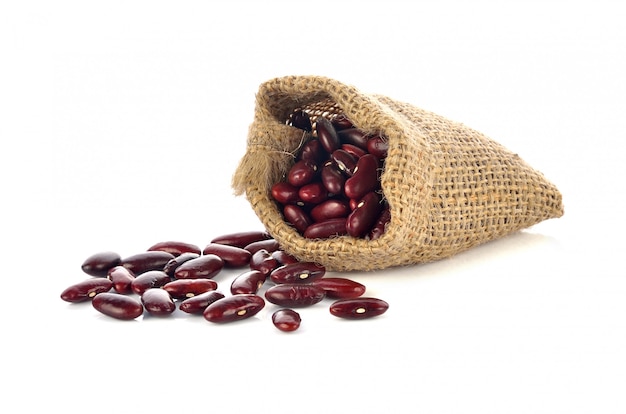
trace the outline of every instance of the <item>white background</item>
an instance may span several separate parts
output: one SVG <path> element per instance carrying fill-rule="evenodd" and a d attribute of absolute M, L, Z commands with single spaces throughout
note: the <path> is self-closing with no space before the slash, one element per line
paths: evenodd
<path fill-rule="evenodd" d="M 68 413 L 184 412 L 481 413 L 622 413 L 626 411 L 626 285 L 623 259 L 624 209 L 623 153 L 626 82 L 624 11 L 617 1 L 423 2 L 287 2 L 111 1 L 2 2 L 0 8 L 0 77 L 2 313 L 0 412 L 25 413 L 36 409 Z M 128 256 L 162 240 L 182 240 L 203 246 L 219 234 L 263 228 L 244 198 L 233 196 L 229 181 L 243 152 L 258 85 L 274 76 L 319 74 L 420 106 L 476 128 L 513 150 L 556 184 L 564 195 L 566 215 L 440 262 L 385 271 L 348 274 L 368 287 L 368 294 L 388 300 L 391 309 L 380 318 L 355 323 L 332 318 L 325 303 L 302 311 L 303 327 L 293 334 L 281 333 L 270 324 L 271 305 L 251 320 L 221 327 L 183 314 L 167 319 L 144 317 L 132 322 L 119 322 L 96 313 L 89 304 L 72 305 L 59 300 L 63 288 L 85 278 L 79 266 L 89 254 L 108 249 Z M 226 272 L 215 278 L 225 286 L 237 272 Z"/>

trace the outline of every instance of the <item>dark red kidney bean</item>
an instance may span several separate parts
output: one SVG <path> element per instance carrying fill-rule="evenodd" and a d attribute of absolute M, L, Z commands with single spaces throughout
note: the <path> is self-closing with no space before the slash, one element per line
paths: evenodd
<path fill-rule="evenodd" d="M 321 301 L 325 296 L 325 290 L 321 287 L 314 284 L 281 284 L 270 287 L 265 293 L 265 298 L 270 302 L 277 305 L 285 307 L 306 307 L 311 306 Z"/>
<path fill-rule="evenodd" d="M 274 200 L 282 204 L 294 204 L 300 200 L 298 194 L 299 188 L 294 186 L 287 182 L 278 182 L 272 186 L 271 190 L 271 194 Z"/>
<path fill-rule="evenodd" d="M 324 266 L 313 262 L 299 262 L 295 263 L 283 265 L 273 270 L 269 276 L 273 282 L 278 284 L 303 283 L 309 283 L 324 276 L 326 271 Z"/>
<path fill-rule="evenodd" d="M 352 144 L 342 144 L 340 148 L 354 156 L 357 159 L 367 154 L 367 151 L 359 147 Z"/>
<path fill-rule="evenodd" d="M 175 270 L 174 275 L 175 279 L 192 279 L 205 278 L 210 279 L 217 275 L 224 267 L 224 261 L 218 256 L 214 254 L 207 254 L 194 259 L 189 260 L 182 264 Z"/>
<path fill-rule="evenodd" d="M 215 291 L 207 291 L 209 292 L 202 293 L 184 300 L 180 303 L 179 308 L 181 311 L 192 314 L 202 314 L 207 307 L 212 303 L 216 301 L 225 297 L 222 293 Z"/>
<path fill-rule="evenodd" d="M 325 159 L 328 157 L 328 154 L 323 147 L 319 140 L 315 139 L 311 139 L 303 145 L 299 155 L 299 160 L 309 161 L 315 164 L 315 165 L 319 165 Z"/>
<path fill-rule="evenodd" d="M 378 171 L 379 161 L 377 157 L 371 154 L 366 154 L 358 160 L 352 176 L 345 181 L 344 190 L 346 196 L 351 199 L 360 199 L 367 193 L 373 191 L 380 186 Z"/>
<path fill-rule="evenodd" d="M 374 192 L 370 192 L 363 197 L 348 217 L 346 223 L 346 229 L 348 234 L 353 237 L 363 237 L 371 230 L 381 212 L 382 208 L 378 194 Z"/>
<path fill-rule="evenodd" d="M 303 234 L 304 237 L 309 239 L 326 238 L 345 235 L 347 234 L 346 224 L 347 220 L 346 218 L 337 218 L 319 222 L 313 223 L 307 227 Z"/>
<path fill-rule="evenodd" d="M 179 279 L 168 282 L 161 288 L 168 292 L 172 298 L 179 299 L 186 299 L 209 291 L 213 291 L 218 288 L 218 284 L 214 281 L 210 279 Z"/>
<path fill-rule="evenodd" d="M 368 139 L 367 144 L 367 148 L 368 152 L 374 155 L 380 159 L 385 159 L 387 156 L 389 145 L 388 141 L 380 135 L 376 135 Z"/>
<path fill-rule="evenodd" d="M 385 204 L 378 218 L 372 227 L 370 231 L 368 236 L 370 240 L 375 240 L 379 238 L 383 235 L 386 230 L 387 226 L 391 220 L 391 214 L 389 205 Z"/>
<path fill-rule="evenodd" d="M 174 277 L 175 270 L 181 265 L 186 262 L 193 259 L 200 257 L 200 254 L 188 252 L 182 254 L 172 259 L 164 266 L 163 271 L 167 273 L 170 277 Z"/>
<path fill-rule="evenodd" d="M 342 173 L 349 177 L 352 176 L 357 161 L 355 157 L 349 153 L 342 149 L 338 149 L 331 154 L 332 159 Z"/>
<path fill-rule="evenodd" d="M 247 245 L 253 242 L 272 238 L 266 231 L 244 231 L 240 232 L 226 234 L 213 238 L 209 243 L 216 243 L 229 245 L 237 247 L 243 248 Z"/>
<path fill-rule="evenodd" d="M 331 219 L 336 218 L 347 217 L 351 210 L 349 205 L 347 201 L 336 199 L 329 199 L 316 206 L 311 210 L 310 215 L 312 219 L 316 222 L 320 222 Z"/>
<path fill-rule="evenodd" d="M 299 314 L 295 311 L 291 309 L 285 308 L 287 309 L 280 309 L 274 312 L 272 316 L 272 321 L 275 327 L 280 330 L 286 332 L 291 332 L 297 330 L 300 326 L 301 322 L 301 318 Z"/>
<path fill-rule="evenodd" d="M 337 164 L 330 160 L 324 164 L 321 170 L 320 175 L 321 181 L 325 188 L 332 194 L 339 195 L 343 194 L 343 190 L 344 184 L 346 180 L 346 176 L 342 173 Z"/>
<path fill-rule="evenodd" d="M 153 270 L 163 270 L 164 266 L 175 256 L 170 253 L 162 251 L 148 251 L 140 253 L 122 259 L 121 265 L 132 271 L 135 275 Z"/>
<path fill-rule="evenodd" d="M 278 242 L 274 239 L 267 239 L 269 240 L 264 240 L 251 243 L 243 248 L 248 251 L 253 255 L 258 251 L 262 249 L 267 251 L 271 253 L 272 252 L 278 250 L 280 247 Z"/>
<path fill-rule="evenodd" d="M 204 310 L 203 315 L 206 320 L 216 323 L 227 323 L 249 318 L 258 313 L 265 305 L 263 298 L 255 294 L 240 294 L 223 298 L 212 303 Z"/>
<path fill-rule="evenodd" d="M 233 295 L 240 294 L 253 294 L 257 293 L 265 281 L 267 276 L 261 272 L 257 270 L 250 270 L 239 275 L 235 278 L 231 284 L 230 290 Z"/>
<path fill-rule="evenodd" d="M 165 272 L 158 270 L 151 270 L 137 275 L 131 283 L 131 290 L 138 295 L 142 295 L 147 289 L 152 288 L 159 288 L 163 286 L 172 280 Z"/>
<path fill-rule="evenodd" d="M 169 253 L 174 256 L 178 256 L 184 253 L 193 253 L 200 254 L 200 249 L 197 245 L 189 243 L 178 241 L 163 241 L 153 245 L 146 250 L 151 251 L 164 251 Z"/>
<path fill-rule="evenodd" d="M 293 186 L 300 187 L 313 181 L 317 174 L 318 167 L 315 163 L 309 160 L 300 160 L 293 165 L 288 172 L 287 177 L 288 182 Z"/>
<path fill-rule="evenodd" d="M 109 270 L 107 278 L 113 283 L 113 288 L 117 293 L 126 294 L 132 293 L 131 284 L 135 277 L 134 273 L 128 269 L 120 265 L 113 268 Z"/>
<path fill-rule="evenodd" d="M 176 306 L 169 293 L 163 289 L 159 288 L 150 288 L 141 295 L 141 301 L 145 310 L 153 316 L 165 316 L 169 315 L 175 311 Z"/>
<path fill-rule="evenodd" d="M 89 275 L 97 277 L 106 277 L 109 270 L 121 263 L 121 257 L 118 253 L 110 251 L 104 251 L 91 255 L 82 263 L 81 267 L 82 271 Z"/>
<path fill-rule="evenodd" d="M 113 286 L 112 282 L 109 279 L 97 277 L 99 278 L 89 279 L 77 283 L 70 286 L 63 291 L 60 296 L 62 300 L 74 303 L 86 301 L 92 299 L 97 295 L 109 291 Z"/>
<path fill-rule="evenodd" d="M 131 297 L 117 293 L 103 293 L 96 296 L 92 301 L 92 306 L 98 311 L 108 316 L 122 320 L 131 320 L 143 315 L 143 305 L 137 300 Z"/>
<path fill-rule="evenodd" d="M 299 196 L 302 201 L 306 203 L 318 204 L 324 201 L 328 198 L 328 192 L 324 185 L 320 182 L 317 181 L 300 187 L 299 192 Z"/>
<path fill-rule="evenodd" d="M 289 120 L 290 124 L 294 127 L 310 132 L 312 131 L 312 125 L 310 120 L 310 116 L 303 110 L 299 110 L 292 113 Z"/>
<path fill-rule="evenodd" d="M 367 151 L 367 142 L 369 138 L 367 134 L 361 130 L 357 128 L 350 128 L 338 132 L 341 142 L 354 145 Z"/>
<path fill-rule="evenodd" d="M 341 114 L 331 119 L 331 122 L 337 131 L 340 131 L 346 129 L 354 128 L 354 126 L 352 122 L 345 115 Z"/>
<path fill-rule="evenodd" d="M 243 248 L 227 245 L 216 243 L 209 243 L 202 251 L 203 256 L 213 254 L 219 256 L 223 261 L 225 267 L 241 267 L 246 265 L 250 262 L 251 253 Z"/>
<path fill-rule="evenodd" d="M 287 264 L 296 263 L 300 261 L 297 258 L 290 254 L 282 250 L 278 250 L 276 251 L 271 253 L 273 258 L 275 258 L 279 263 L 284 265 Z"/>
<path fill-rule="evenodd" d="M 381 299 L 360 297 L 361 298 L 349 299 L 341 299 L 331 304 L 330 309 L 331 314 L 338 317 L 348 319 L 365 319 L 381 315 L 387 311 L 389 307 L 389 304 Z"/>
<path fill-rule="evenodd" d="M 313 221 L 303 209 L 295 205 L 287 205 L 283 207 L 283 214 L 286 221 L 292 225 L 302 234 L 306 229 Z"/>
<path fill-rule="evenodd" d="M 340 147 L 340 141 L 337 132 L 331 122 L 327 118 L 319 117 L 316 122 L 316 126 L 317 138 L 326 152 L 331 153 L 336 150 Z"/>
<path fill-rule="evenodd" d="M 260 272 L 265 276 L 269 275 L 270 273 L 280 265 L 278 260 L 273 256 L 273 254 L 264 249 L 260 249 L 252 255 L 249 266 L 251 270 L 256 270 Z"/>
<path fill-rule="evenodd" d="M 326 277 L 314 281 L 313 284 L 322 287 L 325 291 L 327 297 L 337 299 L 348 299 L 360 297 L 365 293 L 366 287 L 362 284 L 346 278 L 334 277 Z"/>

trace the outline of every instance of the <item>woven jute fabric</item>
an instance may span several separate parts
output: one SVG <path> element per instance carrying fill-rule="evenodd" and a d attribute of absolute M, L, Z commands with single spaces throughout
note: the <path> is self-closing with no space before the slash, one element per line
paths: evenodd
<path fill-rule="evenodd" d="M 316 76 L 289 76 L 270 80 L 260 85 L 257 95 L 253 121 L 250 125 L 246 151 L 234 175 L 232 184 L 236 194 L 245 196 L 267 230 L 279 243 L 282 248 L 301 260 L 317 262 L 332 271 L 372 270 L 435 261 L 528 227 L 547 219 L 560 217 L 563 213 L 562 196 L 555 186 L 518 156 L 483 134 L 464 125 L 423 109 L 379 95 L 363 93 L 355 87 L 329 78 Z M 391 220 L 383 235 L 375 240 L 358 239 L 348 236 L 340 236 L 327 239 L 306 239 L 284 221 L 280 210 L 270 194 L 272 184 L 283 180 L 303 142 L 303 131 L 287 125 L 288 116 L 297 109 L 308 111 L 313 121 L 322 115 L 330 119 L 342 112 L 359 128 L 369 133 L 380 133 L 388 138 L 389 149 L 381 179 L 382 190 L 391 210 Z"/>

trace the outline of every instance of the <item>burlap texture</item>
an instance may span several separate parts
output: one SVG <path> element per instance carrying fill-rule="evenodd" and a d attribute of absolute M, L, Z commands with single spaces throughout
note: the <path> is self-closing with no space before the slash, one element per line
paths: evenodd
<path fill-rule="evenodd" d="M 547 219 L 560 217 L 563 213 L 562 196 L 554 185 L 515 154 L 481 133 L 431 112 L 383 96 L 363 93 L 354 87 L 329 78 L 314 76 L 290 76 L 270 80 L 262 84 L 257 92 L 254 118 L 249 130 L 247 149 L 233 177 L 233 187 L 238 195 L 245 194 L 255 212 L 268 231 L 285 250 L 301 260 L 317 262 L 334 271 L 369 270 L 427 262 L 445 258 L 485 242 L 499 238 Z M 289 116 L 295 109 L 305 109 L 314 120 L 321 115 L 330 118 L 342 112 L 359 128 L 367 132 L 383 133 L 389 140 L 389 149 L 381 179 L 382 189 L 390 207 L 391 221 L 382 237 L 373 241 L 345 236 L 316 240 L 306 239 L 285 222 L 270 194 L 272 184 L 282 181 L 302 143 L 303 131 L 285 124 Z"/>

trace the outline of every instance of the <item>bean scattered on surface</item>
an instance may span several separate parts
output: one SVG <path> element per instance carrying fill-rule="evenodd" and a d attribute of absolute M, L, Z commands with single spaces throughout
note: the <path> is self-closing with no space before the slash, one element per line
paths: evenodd
<path fill-rule="evenodd" d="M 280 309 L 274 312 L 272 316 L 272 321 L 275 327 L 280 330 L 286 332 L 291 332 L 297 330 L 300 326 L 301 322 L 301 318 L 299 314 L 295 311 L 291 309 L 285 308 L 287 309 Z"/>
<path fill-rule="evenodd" d="M 92 306 L 98 311 L 108 316 L 122 320 L 131 320 L 143 315 L 143 305 L 137 300 L 129 296 L 116 293 L 102 293 L 95 296 L 92 302 Z"/>
<path fill-rule="evenodd" d="M 381 315 L 386 312 L 389 307 L 388 303 L 380 299 L 360 297 L 361 298 L 349 299 L 341 299 L 331 304 L 330 309 L 330 313 L 335 316 L 346 319 L 366 319 Z"/>
<path fill-rule="evenodd" d="M 91 276 L 100 277 L 106 277 L 109 270 L 121 263 L 121 257 L 118 253 L 110 251 L 105 251 L 103 252 L 96 253 L 85 259 L 81 266 L 82 271 Z"/>
<path fill-rule="evenodd" d="M 263 298 L 255 294 L 239 294 L 220 299 L 212 303 L 204 310 L 203 315 L 206 320 L 216 323 L 227 323 L 249 318 L 257 314 L 265 305 Z"/>

